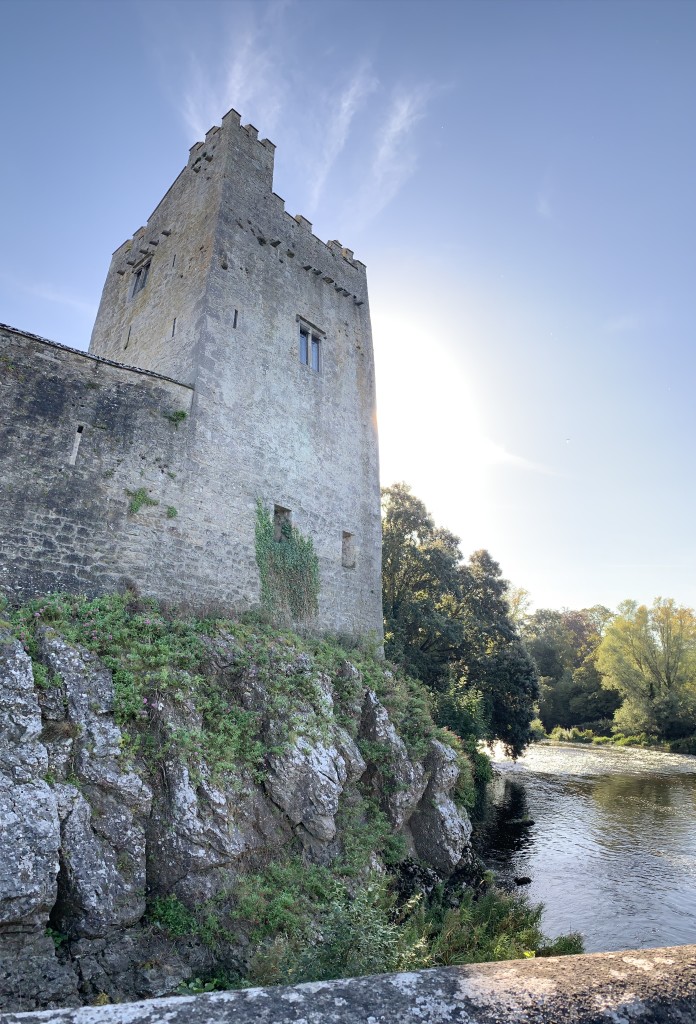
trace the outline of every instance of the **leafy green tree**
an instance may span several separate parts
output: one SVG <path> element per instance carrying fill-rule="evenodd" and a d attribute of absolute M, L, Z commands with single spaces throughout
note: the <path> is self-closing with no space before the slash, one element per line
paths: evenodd
<path fill-rule="evenodd" d="M 542 609 L 530 616 L 522 631 L 525 644 L 535 662 L 541 679 L 540 686 L 539 715 L 546 730 L 551 731 L 555 726 L 589 728 L 599 732 L 608 732 L 612 716 L 621 703 L 622 698 L 618 692 L 602 685 L 602 678 L 596 666 L 596 654 L 611 614 L 603 605 L 578 611 Z"/>
<path fill-rule="evenodd" d="M 626 731 L 652 733 L 667 739 L 678 738 L 692 733 L 696 728 L 696 616 L 691 608 L 677 606 L 673 600 L 657 598 L 651 608 L 633 601 L 625 601 L 619 607 L 619 613 L 607 629 L 598 652 L 597 665 L 605 684 L 618 690 L 625 700 L 615 717 L 617 725 Z"/>
<path fill-rule="evenodd" d="M 385 647 L 390 658 L 403 663 L 409 672 L 435 688 L 443 677 L 447 677 L 449 664 L 461 649 L 464 628 L 452 611 L 461 604 L 461 590 L 458 567 L 461 557 L 458 539 L 447 531 L 437 528 L 422 502 L 412 494 L 408 486 L 402 483 L 383 489 L 383 603 L 385 623 Z"/>
<path fill-rule="evenodd" d="M 425 683 L 436 695 L 442 724 L 447 724 L 465 739 L 473 735 L 464 731 L 464 723 L 470 722 L 478 737 L 502 740 L 513 754 L 518 755 L 530 739 L 529 725 L 538 693 L 536 670 L 525 649 L 510 616 L 507 581 L 502 578 L 500 567 L 486 551 L 476 551 L 467 562 L 463 561 L 458 538 L 436 525 L 422 502 L 402 483 L 383 490 L 383 593 L 386 653 Z"/>

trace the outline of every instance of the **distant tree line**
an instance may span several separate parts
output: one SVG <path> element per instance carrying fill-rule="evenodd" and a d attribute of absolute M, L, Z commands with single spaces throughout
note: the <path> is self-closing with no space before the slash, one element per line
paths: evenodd
<path fill-rule="evenodd" d="M 623 602 L 615 613 L 600 605 L 580 610 L 541 609 L 530 614 L 527 591 L 510 587 L 488 551 L 477 551 L 465 560 L 457 536 L 436 525 L 425 507 L 404 483 L 383 490 L 383 592 L 386 654 L 429 687 L 439 724 L 449 727 L 472 746 L 480 739 L 502 741 L 511 755 L 518 756 L 533 736 L 535 714 L 548 734 L 554 729 L 581 730 L 595 736 L 640 735 L 647 740 L 672 741 L 673 748 L 696 753 L 696 613 L 660 597 L 649 608 L 634 601 Z"/>

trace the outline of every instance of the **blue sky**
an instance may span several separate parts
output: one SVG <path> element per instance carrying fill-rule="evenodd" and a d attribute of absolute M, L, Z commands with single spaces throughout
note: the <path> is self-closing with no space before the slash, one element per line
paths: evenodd
<path fill-rule="evenodd" d="M 663 595 L 696 606 L 696 572 L 694 445 L 696 169 L 693 99 L 696 94 L 696 4 L 684 2 L 486 0 L 424 3 L 395 0 L 254 0 L 250 2 L 6 0 L 0 4 L 3 56 L 0 287 L 0 321 L 85 349 L 111 253 L 149 214 L 186 160 L 187 149 L 232 106 L 277 144 L 275 187 L 291 212 L 306 215 L 322 239 L 338 238 L 367 264 L 377 366 L 383 483 L 406 479 L 439 521 L 460 536 L 465 553 L 486 546 L 515 584 L 529 589 L 536 606 L 576 607 Z"/>

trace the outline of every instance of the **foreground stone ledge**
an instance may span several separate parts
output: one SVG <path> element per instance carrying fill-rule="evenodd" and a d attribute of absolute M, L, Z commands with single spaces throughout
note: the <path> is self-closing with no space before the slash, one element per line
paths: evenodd
<path fill-rule="evenodd" d="M 243 1024 L 421 1024 L 601 1024 L 618 1024 L 694 1024 L 696 1020 L 696 945 L 676 947 L 474 965 L 305 984 L 292 987 L 259 988 L 189 997 L 172 997 L 128 1004 L 0 1015 L 1 1024 L 30 1024 L 49 1021 L 57 1024 Z"/>

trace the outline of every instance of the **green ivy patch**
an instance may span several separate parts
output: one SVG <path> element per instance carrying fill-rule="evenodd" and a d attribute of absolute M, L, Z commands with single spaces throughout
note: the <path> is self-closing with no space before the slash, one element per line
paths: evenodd
<path fill-rule="evenodd" d="M 318 561 L 311 538 L 304 537 L 290 522 L 284 522 L 281 527 L 281 536 L 276 540 L 274 523 L 260 500 L 257 501 L 255 535 L 256 559 L 261 581 L 261 600 L 263 608 L 276 617 L 301 623 L 311 620 L 316 614 L 318 609 L 319 579 Z"/>

